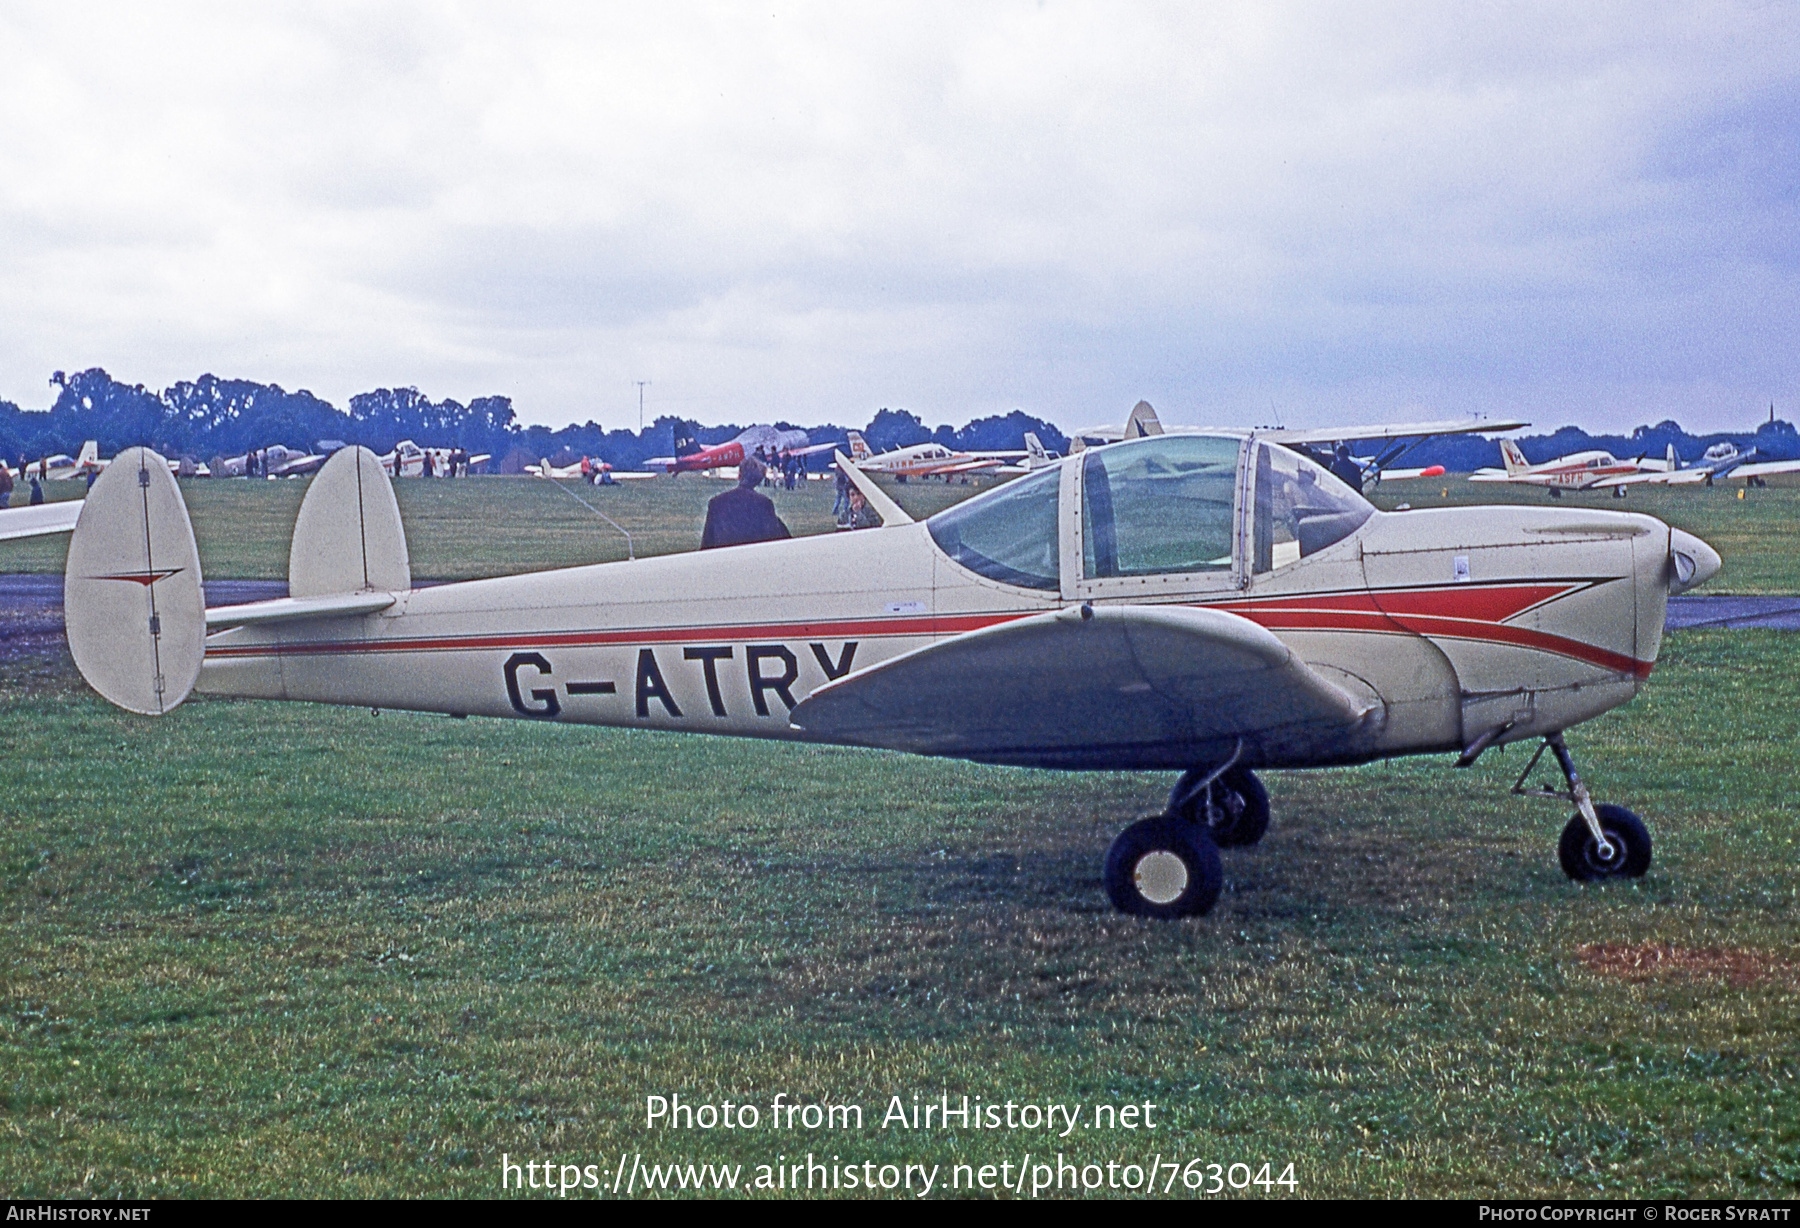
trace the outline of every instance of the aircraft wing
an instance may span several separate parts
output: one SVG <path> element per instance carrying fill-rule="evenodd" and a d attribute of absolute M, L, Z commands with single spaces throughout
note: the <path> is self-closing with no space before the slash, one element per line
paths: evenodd
<path fill-rule="evenodd" d="M 66 500 L 12 509 L 0 510 L 0 541 L 10 540 L 73 531 L 83 505 L 82 500 Z"/>
<path fill-rule="evenodd" d="M 1232 613 L 1187 607 L 1082 607 L 1030 616 L 956 636 L 845 677 L 817 690 L 791 713 L 793 725 L 834 740 L 919 753 L 974 758 L 1037 758 L 1048 764 L 1107 759 L 1121 752 L 1162 750 L 1314 728 L 1330 737 L 1343 734 L 1363 716 L 1367 708 L 1300 660 L 1268 630 Z"/>
<path fill-rule="evenodd" d="M 1385 424 L 1300 430 L 1280 429 L 1256 432 L 1259 437 L 1281 444 L 1320 444 L 1367 440 L 1392 439 L 1474 433 L 1504 432 L 1531 425 L 1526 421 L 1507 419 L 1482 420 L 1474 419 L 1452 419 L 1417 423 Z"/>
<path fill-rule="evenodd" d="M 977 458 L 936 466 L 918 472 L 923 476 L 935 476 L 978 472 L 998 468 L 1003 464 L 1002 460 L 990 458 Z"/>
<path fill-rule="evenodd" d="M 1379 481 L 1384 482 L 1439 477 L 1447 473 L 1443 465 L 1433 465 L 1421 468 L 1397 468 L 1383 469 L 1379 471 Z"/>
<path fill-rule="evenodd" d="M 807 447 L 782 449 L 780 454 L 784 456 L 795 457 L 810 455 L 833 450 L 843 446 L 841 443 L 834 442 L 805 446 Z"/>
<path fill-rule="evenodd" d="M 1763 462 L 1739 465 L 1724 476 L 1730 479 L 1743 479 L 1763 477 L 1788 473 L 1800 472 L 1800 460 Z"/>

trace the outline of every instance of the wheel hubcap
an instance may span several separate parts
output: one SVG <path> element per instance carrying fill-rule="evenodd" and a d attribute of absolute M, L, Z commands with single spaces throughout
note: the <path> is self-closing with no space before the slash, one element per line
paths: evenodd
<path fill-rule="evenodd" d="M 1626 851 L 1624 842 L 1616 833 L 1608 831 L 1606 835 L 1610 848 L 1605 851 L 1611 855 L 1603 855 L 1602 846 L 1590 836 L 1587 848 L 1587 861 L 1595 870 L 1609 873 L 1617 869 L 1625 861 Z"/>
<path fill-rule="evenodd" d="M 1133 870 L 1133 879 L 1138 892 L 1149 902 L 1159 905 L 1166 905 L 1178 899 L 1185 890 L 1189 881 L 1187 866 L 1179 856 L 1166 850 L 1157 850 L 1146 854 L 1138 860 Z"/>

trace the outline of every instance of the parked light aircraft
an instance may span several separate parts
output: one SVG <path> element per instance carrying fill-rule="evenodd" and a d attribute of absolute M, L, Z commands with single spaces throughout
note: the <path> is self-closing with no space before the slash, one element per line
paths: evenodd
<path fill-rule="evenodd" d="M 84 443 L 78 456 L 73 457 L 66 454 L 48 455 L 24 464 L 23 469 L 9 471 L 16 479 L 25 480 L 35 477 L 41 480 L 68 480 L 102 471 L 109 462 L 98 458 L 96 441 L 90 440 Z"/>
<path fill-rule="evenodd" d="M 322 453 L 310 453 L 277 444 L 234 457 L 216 456 L 207 464 L 208 477 L 249 477 L 253 469 L 262 476 L 271 477 L 298 476 L 315 472 L 328 457 Z"/>
<path fill-rule="evenodd" d="M 1728 479 L 1742 480 L 1753 486 L 1764 485 L 1767 477 L 1800 471 L 1800 460 L 1753 462 L 1758 453 L 1755 448 L 1741 450 L 1728 441 L 1710 446 L 1701 458 L 1690 465 L 1682 465 L 1672 444 L 1668 447 L 1668 466 L 1660 471 L 1636 475 L 1620 480 L 1622 484 L 1714 485 L 1715 480 Z"/>
<path fill-rule="evenodd" d="M 1605 450 L 1590 450 L 1570 454 L 1536 465 L 1531 464 L 1514 441 L 1505 440 L 1500 443 L 1505 468 L 1477 470 L 1468 480 L 1477 483 L 1511 483 L 1545 487 L 1552 497 L 1560 498 L 1564 490 L 1609 489 L 1617 499 L 1626 497 L 1628 485 L 1653 475 L 1670 471 L 1678 465 L 1672 444 L 1664 461 L 1654 461 L 1643 458 L 1620 460 Z"/>
<path fill-rule="evenodd" d="M 1041 457 L 1044 464 L 1049 459 L 1034 435 L 1028 435 L 1028 448 L 1021 450 L 958 451 L 932 441 L 898 448 L 877 454 L 870 449 L 860 432 L 851 429 L 847 433 L 851 462 L 864 471 L 894 476 L 902 480 L 914 477 L 942 477 L 947 481 L 953 477 L 999 472 L 1010 461 L 1028 462 Z M 1037 457 L 1033 457 L 1032 443 L 1036 443 Z"/>
<path fill-rule="evenodd" d="M 602 485 L 618 480 L 654 478 L 655 474 L 644 472 L 617 471 L 610 463 L 584 456 L 571 464 L 560 466 L 552 465 L 548 459 L 541 459 L 537 466 L 525 466 L 525 472 L 537 477 L 558 480 L 577 478 L 595 485 Z"/>
<path fill-rule="evenodd" d="M 1038 436 L 1033 432 L 1025 432 L 1022 439 L 1026 445 L 1024 456 L 1014 463 L 1004 465 L 993 471 L 997 475 L 1012 476 L 1027 473 L 1050 464 L 1059 458 L 1049 453 L 1044 447 Z"/>
<path fill-rule="evenodd" d="M 399 508 L 378 458 L 361 448 L 340 451 L 312 482 L 295 521 L 287 599 L 206 610 L 194 537 L 178 486 L 152 451 L 125 452 L 90 490 L 69 548 L 64 601 L 71 652 L 86 680 L 112 702 L 135 713 L 168 714 L 192 693 L 846 744 L 1038 768 L 1182 771 L 1163 814 L 1131 824 L 1110 846 L 1103 879 L 1118 908 L 1163 918 L 1206 912 L 1221 889 L 1219 846 L 1255 843 L 1269 820 L 1268 797 L 1254 773 L 1449 751 L 1465 766 L 1494 744 L 1543 739 L 1514 792 L 1549 749 L 1568 788 L 1534 790 L 1574 806 L 1558 850 L 1565 873 L 1580 881 L 1644 874 L 1653 853 L 1648 829 L 1625 807 L 1595 804 L 1568 751 L 1563 731 L 1628 701 L 1645 686 L 1658 653 L 1667 597 L 1710 578 L 1720 559 L 1704 542 L 1649 516 L 1537 505 L 1381 512 L 1314 462 L 1257 432 L 1163 435 L 1094 449 L 997 487 L 917 524 L 841 452 L 836 463 L 884 522 L 874 529 L 414 589 Z"/>
<path fill-rule="evenodd" d="M 410 439 L 399 441 L 393 450 L 379 458 L 386 473 L 397 476 L 424 476 L 445 477 L 452 476 L 450 470 L 455 450 L 441 447 L 423 448 Z M 491 454 L 476 454 L 465 457 L 464 463 L 471 467 L 491 460 Z"/>
<path fill-rule="evenodd" d="M 696 426 L 691 423 L 677 423 L 674 430 L 675 456 L 653 458 L 644 462 L 645 469 L 661 467 L 671 474 L 737 467 L 748 455 L 778 460 L 815 454 L 832 449 L 834 444 L 811 444 L 806 431 L 763 425 L 750 426 L 729 442 L 705 447 L 698 443 Z"/>
<path fill-rule="evenodd" d="M 1262 437 L 1300 451 L 1360 491 L 1380 482 L 1442 476 L 1445 471 L 1442 465 L 1414 468 L 1396 468 L 1393 463 L 1426 439 L 1457 434 L 1505 432 L 1527 426 L 1527 422 L 1510 419 L 1470 419 L 1320 428 L 1259 428 Z M 1178 426 L 1164 427 L 1151 405 L 1141 399 L 1121 427 L 1099 426 L 1080 429 L 1071 436 L 1072 452 L 1109 443 L 1166 434 L 1209 433 L 1213 428 Z M 1349 445 L 1353 442 L 1383 442 L 1390 446 L 1376 457 L 1353 457 Z"/>

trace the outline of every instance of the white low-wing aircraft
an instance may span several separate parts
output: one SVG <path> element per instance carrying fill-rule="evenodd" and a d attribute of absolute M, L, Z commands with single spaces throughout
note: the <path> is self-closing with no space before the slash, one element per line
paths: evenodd
<path fill-rule="evenodd" d="M 1535 465 L 1531 464 L 1514 441 L 1505 439 L 1501 444 L 1504 468 L 1476 470 L 1467 480 L 1476 483 L 1510 483 L 1545 487 L 1553 497 L 1560 497 L 1565 490 L 1610 489 L 1616 498 L 1626 497 L 1628 486 L 1669 472 L 1679 466 L 1671 444 L 1666 460 L 1620 459 L 1603 450 L 1590 450 L 1566 455 Z"/>
<path fill-rule="evenodd" d="M 415 476 L 450 477 L 453 463 L 472 467 L 491 459 L 491 454 L 477 454 L 456 458 L 454 449 L 437 447 L 422 447 L 410 439 L 399 441 L 393 450 L 379 458 L 386 472 L 392 476 Z"/>
<path fill-rule="evenodd" d="M 1704 542 L 1648 516 L 1537 505 L 1381 512 L 1308 458 L 1250 432 L 1166 435 L 1098 448 L 999 486 L 917 524 L 840 452 L 837 463 L 884 521 L 878 529 L 413 589 L 401 514 L 377 456 L 347 448 L 325 465 L 302 500 L 290 552 L 290 598 L 207 610 L 187 509 L 163 459 L 144 449 L 123 453 L 89 492 L 69 549 L 64 600 L 70 649 L 84 677 L 107 699 L 135 713 L 167 714 L 196 689 L 209 694 L 845 744 L 1040 768 L 1182 771 L 1164 814 L 1128 826 L 1106 855 L 1105 888 L 1120 909 L 1165 918 L 1206 912 L 1221 889 L 1219 846 L 1255 843 L 1269 820 L 1267 795 L 1253 773 L 1449 751 L 1467 765 L 1491 745 L 1541 738 L 1563 771 L 1574 812 L 1558 850 L 1566 873 L 1581 881 L 1644 874 L 1653 850 L 1645 825 L 1624 807 L 1594 804 L 1567 751 L 1562 731 L 1631 700 L 1645 685 L 1658 654 L 1667 596 L 1707 580 L 1720 559 Z"/>
<path fill-rule="evenodd" d="M 865 472 L 883 474 L 903 479 L 914 477 L 942 477 L 947 481 L 953 477 L 999 472 L 1006 468 L 1008 460 L 1028 462 L 1034 459 L 1030 442 L 1025 450 L 959 451 L 931 441 L 878 453 L 873 452 L 859 431 L 849 430 L 847 435 L 852 463 Z M 1047 456 L 1039 443 L 1035 452 L 1047 462 Z M 1029 435 L 1028 440 L 1035 443 L 1036 435 Z"/>
<path fill-rule="evenodd" d="M 1763 485 L 1769 476 L 1800 472 L 1800 460 L 1756 461 L 1757 449 L 1740 450 L 1734 443 L 1722 442 L 1710 446 L 1698 461 L 1683 465 L 1677 457 L 1673 445 L 1669 445 L 1667 466 L 1661 469 L 1620 479 L 1620 484 L 1712 485 L 1719 480 L 1742 480 L 1753 486 Z"/>

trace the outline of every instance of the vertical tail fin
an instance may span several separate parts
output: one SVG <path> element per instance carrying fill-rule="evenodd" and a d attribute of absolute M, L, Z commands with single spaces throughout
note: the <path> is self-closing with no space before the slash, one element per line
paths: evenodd
<path fill-rule="evenodd" d="M 860 432 L 853 429 L 847 432 L 850 449 L 850 458 L 853 463 L 859 463 L 870 458 L 873 454 Z"/>
<path fill-rule="evenodd" d="M 702 450 L 697 438 L 697 429 L 694 423 L 677 421 L 673 428 L 673 443 L 674 455 L 679 458 L 695 454 Z"/>
<path fill-rule="evenodd" d="M 163 715 L 185 700 L 197 680 L 204 655 L 205 609 L 197 547 L 185 505 L 166 459 L 146 448 L 132 448 L 120 453 L 99 476 L 85 498 L 69 547 L 65 573 L 65 621 L 70 652 L 87 683 L 116 706 L 144 715 Z"/>
<path fill-rule="evenodd" d="M 84 471 L 99 467 L 97 447 L 97 441 L 89 440 L 84 442 L 77 458 L 77 471 Z"/>
<path fill-rule="evenodd" d="M 362 591 L 405 591 L 411 588 L 409 553 L 392 484 L 379 457 L 360 445 L 336 452 L 312 481 L 297 516 L 290 550 L 289 593 L 296 598 L 331 596 Z"/>
<path fill-rule="evenodd" d="M 1049 463 L 1050 459 L 1040 440 L 1034 432 L 1025 432 L 1024 437 L 1027 454 L 1027 467 L 1033 468 Z"/>
<path fill-rule="evenodd" d="M 1670 443 L 1667 447 L 1666 456 L 1666 467 L 1668 471 L 1673 472 L 1677 470 L 1681 467 L 1681 463 L 1678 457 L 1674 444 Z"/>
<path fill-rule="evenodd" d="M 1125 426 L 1124 439 L 1128 440 L 1163 434 L 1163 430 L 1160 421 L 1153 408 L 1147 401 L 1140 400 L 1133 408 Z"/>
<path fill-rule="evenodd" d="M 1511 440 L 1502 440 L 1500 444 L 1506 470 L 1509 476 L 1519 476 L 1529 471 L 1531 467 L 1516 443 Z"/>

